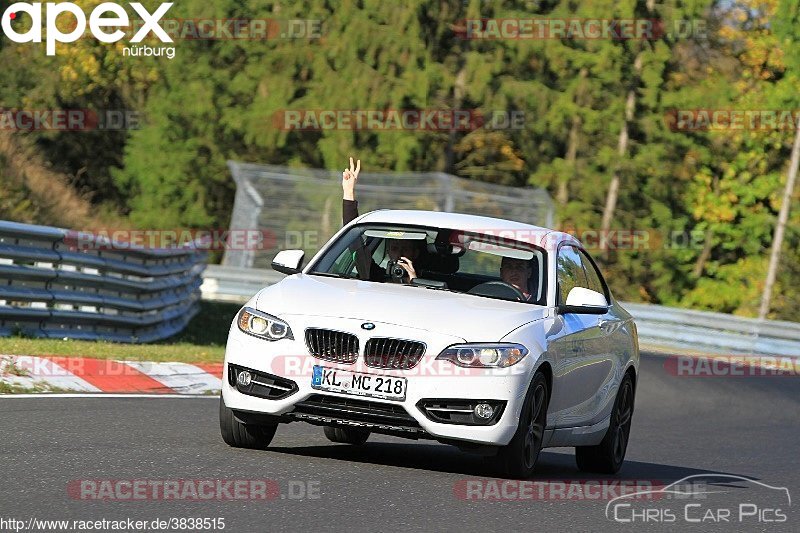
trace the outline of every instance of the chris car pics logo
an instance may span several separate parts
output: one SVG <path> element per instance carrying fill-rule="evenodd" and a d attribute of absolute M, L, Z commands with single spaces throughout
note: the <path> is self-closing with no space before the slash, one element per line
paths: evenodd
<path fill-rule="evenodd" d="M 103 3 L 95 7 L 88 16 L 80 7 L 71 2 L 61 2 L 35 3 L 19 2 L 10 5 L 3 13 L 0 25 L 5 36 L 12 41 L 18 43 L 41 43 L 43 39 L 43 17 L 45 22 L 44 26 L 47 56 L 55 55 L 56 43 L 71 43 L 82 37 L 88 28 L 93 37 L 104 43 L 116 43 L 125 37 L 125 32 L 120 29 L 130 26 L 129 14 L 122 5 L 112 2 Z M 131 2 L 130 6 L 143 21 L 141 28 L 130 40 L 131 43 L 139 43 L 151 32 L 163 43 L 174 42 L 158 23 L 174 3 L 162 3 L 152 14 L 138 2 Z M 11 23 L 24 13 L 30 17 L 31 23 L 28 29 L 16 27 Z M 58 27 L 59 20 L 75 22 L 69 25 L 69 31 L 65 32 Z M 162 55 L 160 54 L 137 54 L 129 51 L 130 55 Z"/>

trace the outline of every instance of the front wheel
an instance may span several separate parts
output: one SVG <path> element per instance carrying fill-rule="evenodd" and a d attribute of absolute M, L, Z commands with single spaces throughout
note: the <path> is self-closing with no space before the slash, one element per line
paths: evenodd
<path fill-rule="evenodd" d="M 221 435 L 225 443 L 233 447 L 256 449 L 266 449 L 275 435 L 278 424 L 263 425 L 245 424 L 241 422 L 234 416 L 233 411 L 226 406 L 222 397 L 220 397 L 219 410 L 219 416 Z"/>
<path fill-rule="evenodd" d="M 531 383 L 521 410 L 519 423 L 516 433 L 509 444 L 500 448 L 497 455 L 501 465 L 509 476 L 516 478 L 527 478 L 532 475 L 542 447 L 545 428 L 549 394 L 547 381 L 543 373 L 537 372 Z"/>
<path fill-rule="evenodd" d="M 576 447 L 576 461 L 579 469 L 586 472 L 590 472 L 610 474 L 616 474 L 623 464 L 629 439 L 634 403 L 634 393 L 633 382 L 630 374 L 626 374 L 621 383 L 612 413 L 609 427 L 603 441 L 597 446 L 582 446 Z"/>

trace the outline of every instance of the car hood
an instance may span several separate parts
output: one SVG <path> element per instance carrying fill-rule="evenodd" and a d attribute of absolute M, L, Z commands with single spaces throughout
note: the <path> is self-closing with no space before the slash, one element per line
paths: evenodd
<path fill-rule="evenodd" d="M 347 318 L 405 326 L 460 337 L 470 342 L 487 341 L 498 341 L 511 331 L 529 322 L 544 318 L 549 313 L 546 307 L 492 299 L 413 286 L 352 280 L 299 274 L 290 276 L 260 292 L 257 298 L 257 309 L 275 315 L 302 315 Z"/>

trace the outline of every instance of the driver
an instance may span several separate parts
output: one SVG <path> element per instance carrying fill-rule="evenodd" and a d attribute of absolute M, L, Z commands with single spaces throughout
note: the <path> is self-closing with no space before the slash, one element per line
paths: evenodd
<path fill-rule="evenodd" d="M 520 291 L 523 295 L 526 301 L 531 301 L 533 296 L 529 291 L 528 281 L 532 273 L 532 266 L 529 261 L 522 259 L 507 257 L 502 257 L 500 272 L 502 281 L 512 286 Z"/>
<path fill-rule="evenodd" d="M 386 246 L 386 252 L 389 258 L 394 261 L 406 271 L 406 276 L 401 279 L 402 283 L 410 283 L 417 275 L 413 262 L 419 258 L 421 250 L 420 245 L 421 241 L 402 239 L 387 239 Z M 354 164 L 354 160 L 350 156 L 350 169 L 344 169 L 342 176 L 343 198 L 343 225 L 347 224 L 359 216 L 358 211 L 358 203 L 355 199 L 355 188 L 360 170 L 360 159 Z M 369 256 L 369 279 L 377 281 L 384 281 L 383 269 Z"/>

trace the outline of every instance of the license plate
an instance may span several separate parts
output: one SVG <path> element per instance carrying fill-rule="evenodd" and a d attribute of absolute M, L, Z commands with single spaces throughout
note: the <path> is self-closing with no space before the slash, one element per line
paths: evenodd
<path fill-rule="evenodd" d="M 316 389 L 393 400 L 404 400 L 406 396 L 407 384 L 406 378 L 358 373 L 315 365 L 313 369 L 311 386 Z"/>

